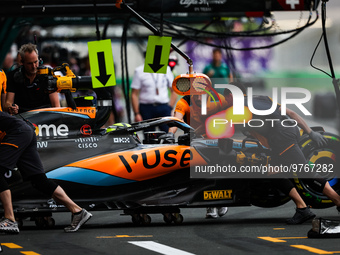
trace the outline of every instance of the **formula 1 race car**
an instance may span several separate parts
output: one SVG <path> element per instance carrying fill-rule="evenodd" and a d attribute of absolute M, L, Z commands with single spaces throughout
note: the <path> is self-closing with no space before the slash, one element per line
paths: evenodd
<path fill-rule="evenodd" d="M 107 128 L 100 128 L 107 119 L 109 107 L 66 107 L 33 110 L 20 115 L 36 126 L 37 144 L 47 176 L 61 185 L 72 199 L 81 206 L 91 210 L 122 210 L 124 214 L 131 215 L 134 224 L 147 224 L 151 222 L 150 213 L 163 213 L 165 223 L 182 223 L 183 217 L 180 213 L 180 208 L 227 206 L 247 206 L 274 207 L 287 203 L 290 199 L 272 185 L 270 179 L 200 178 L 191 178 L 190 166 L 207 164 L 217 157 L 224 157 L 226 163 L 235 165 L 246 164 L 250 165 L 263 164 L 270 156 L 270 150 L 262 147 L 253 139 L 236 140 L 230 139 L 205 139 L 201 137 L 195 137 L 195 132 L 189 125 L 173 117 L 154 119 L 129 125 L 121 123 Z M 11 187 L 14 210 L 19 222 L 28 217 L 35 220 L 37 227 L 51 227 L 55 224 L 51 213 L 66 211 L 66 208 L 58 204 L 51 198 L 45 197 L 33 188 L 29 182 L 22 182 L 19 171 L 11 170 L 5 174 Z M 317 148 L 307 135 L 301 135 L 300 145 L 308 161 L 314 163 L 327 163 L 338 164 L 340 137 L 323 132 L 329 143 L 327 148 Z M 325 208 L 333 205 L 331 201 L 314 189 L 312 181 L 292 176 L 296 187 L 308 204 L 315 208 Z M 144 132 L 144 141 L 139 140 L 138 132 L 162 124 L 175 126 L 183 131 L 175 143 L 164 143 L 160 137 L 163 133 L 159 131 Z M 325 176 L 336 191 L 340 191 L 340 185 L 336 176 Z"/>
<path fill-rule="evenodd" d="M 182 121 L 172 117 L 159 118 L 131 124 L 118 123 L 106 128 L 102 128 L 110 115 L 112 99 L 105 89 L 94 89 L 97 95 L 97 107 L 91 106 L 81 100 L 76 103 L 69 92 L 66 95 L 69 107 L 37 109 L 22 113 L 19 117 L 31 122 L 37 135 L 37 145 L 47 177 L 58 183 L 77 204 L 90 210 L 122 210 L 124 214 L 131 215 L 134 224 L 149 224 L 152 218 L 147 214 L 158 213 L 163 214 L 165 223 L 182 223 L 183 217 L 180 213 L 180 208 L 234 206 L 245 206 L 276 207 L 291 200 L 274 186 L 269 178 L 236 178 L 231 173 L 215 178 L 203 176 L 199 178 L 192 176 L 191 167 L 209 165 L 219 160 L 225 165 L 231 165 L 237 167 L 248 165 L 267 165 L 270 159 L 270 150 L 260 145 L 257 140 L 248 138 L 237 140 L 228 138 L 216 139 L 208 139 L 198 136 L 193 128 Z M 13 169 L 4 174 L 11 188 L 14 211 L 19 223 L 28 216 L 34 219 L 38 227 L 52 227 L 55 223 L 51 214 L 68 210 L 52 199 L 43 195 L 33 188 L 29 182 L 23 181 L 19 171 Z M 340 137 L 318 129 L 328 141 L 327 147 L 318 148 L 306 134 L 301 134 L 300 144 L 308 164 L 331 165 L 339 170 L 340 144 Z M 92 89 L 91 77 L 75 77 L 66 64 L 55 70 L 65 70 L 66 77 L 56 77 L 52 71 L 42 67 L 39 78 L 47 92 L 61 91 L 66 92 L 81 88 Z M 291 176 L 297 189 L 308 204 L 315 208 L 322 208 L 333 206 L 332 202 L 319 192 L 311 179 L 299 178 L 297 173 Z M 172 87 L 178 94 L 189 93 L 194 83 L 201 87 L 209 80 L 204 74 L 189 74 L 177 76 Z M 165 143 L 161 131 L 144 131 L 164 124 L 177 127 L 183 131 L 173 143 Z M 321 171 L 332 187 L 339 193 L 340 187 L 335 171 Z M 138 132 L 144 132 L 142 142 L 138 136 Z"/>

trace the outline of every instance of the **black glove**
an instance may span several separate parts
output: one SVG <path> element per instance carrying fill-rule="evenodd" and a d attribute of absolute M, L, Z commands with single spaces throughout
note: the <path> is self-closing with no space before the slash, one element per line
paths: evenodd
<path fill-rule="evenodd" d="M 322 136 L 323 135 L 319 133 L 314 131 L 311 131 L 309 134 L 310 138 L 316 143 L 318 147 L 322 147 L 327 145 L 327 140 L 326 138 Z"/>
<path fill-rule="evenodd" d="M 160 136 L 159 136 L 158 140 L 159 138 L 160 143 L 172 144 L 175 143 L 175 137 L 174 133 L 169 132 L 169 133 L 164 134 Z M 161 141 L 165 140 L 164 141 L 164 142 Z"/>

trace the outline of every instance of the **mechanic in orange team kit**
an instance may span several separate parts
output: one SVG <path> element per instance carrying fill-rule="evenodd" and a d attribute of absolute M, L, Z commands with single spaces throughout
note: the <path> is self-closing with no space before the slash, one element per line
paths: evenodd
<path fill-rule="evenodd" d="M 7 82 L 7 78 L 5 73 L 1 68 L 0 70 L 0 103 L 0 111 L 2 111 L 5 107 L 6 91 Z"/>
<path fill-rule="evenodd" d="M 265 124 L 260 127 L 247 125 L 244 129 L 261 142 L 261 143 L 272 151 L 271 163 L 274 167 L 282 165 L 284 166 L 296 164 L 306 164 L 306 159 L 298 144 L 298 140 L 300 136 L 299 127 L 307 133 L 311 139 L 317 146 L 322 147 L 327 144 L 327 140 L 319 133 L 311 129 L 300 115 L 290 109 L 286 109 L 286 115 L 281 115 L 281 105 L 277 103 L 277 106 L 273 113 L 266 115 L 252 115 L 252 119 L 258 119 L 285 120 L 285 126 L 281 125 L 281 121 L 276 121 L 273 125 L 268 122 L 264 121 Z M 309 208 L 299 194 L 293 184 L 284 173 L 274 173 L 272 181 L 278 188 L 292 199 L 296 205 L 296 211 L 293 217 L 286 221 L 287 224 L 300 224 L 316 216 Z M 321 192 L 333 201 L 340 213 L 340 197 L 325 179 L 315 173 L 313 176 L 308 174 L 307 178 L 311 178 Z M 257 96 L 253 95 L 252 99 L 253 107 L 258 110 L 266 110 L 271 108 L 273 103 L 270 97 L 261 95 Z M 248 102 L 245 87 L 239 82 L 231 84 L 242 90 L 245 100 L 245 106 Z M 233 97 L 230 89 L 225 89 L 224 96 L 233 104 Z"/>
<path fill-rule="evenodd" d="M 176 105 L 174 113 L 174 117 L 182 120 L 196 129 L 196 134 L 205 134 L 205 120 L 201 114 L 201 105 L 202 95 L 186 95 L 179 100 Z M 225 99 L 223 95 L 219 94 L 221 101 L 217 103 L 213 102 L 213 101 L 210 95 L 207 98 L 207 116 L 210 116 L 218 112 L 231 106 L 230 102 Z M 227 213 L 228 209 L 227 207 L 222 207 L 216 208 L 212 207 L 207 209 L 206 218 L 217 218 L 217 215 L 221 217 Z M 168 134 L 163 136 L 169 136 L 169 139 L 174 139 L 174 134 L 177 130 L 177 127 L 170 127 Z"/>
<path fill-rule="evenodd" d="M 0 221 L 0 232 L 12 234 L 19 234 L 18 224 L 15 220 L 12 203 L 11 194 L 8 184 L 4 176 L 7 171 L 18 167 L 23 179 L 31 181 L 33 187 L 45 194 L 53 198 L 58 202 L 62 203 L 68 209 L 72 212 L 72 224 L 64 229 L 65 232 L 75 232 L 93 216 L 90 213 L 80 207 L 72 201 L 61 187 L 51 180 L 47 179 L 37 148 L 37 142 L 34 126 L 28 122 L 10 115 L 8 113 L 0 111 L 0 131 L 3 135 L 0 138 L 0 197 L 4 211 L 4 216 Z"/>

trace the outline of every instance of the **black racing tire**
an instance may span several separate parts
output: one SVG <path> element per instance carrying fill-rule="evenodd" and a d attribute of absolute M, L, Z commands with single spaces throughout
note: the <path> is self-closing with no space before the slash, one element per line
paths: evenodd
<path fill-rule="evenodd" d="M 44 218 L 45 217 L 36 217 L 35 220 L 35 225 L 36 225 L 38 229 L 42 229 L 46 228 L 46 222 Z"/>
<path fill-rule="evenodd" d="M 280 206 L 290 201 L 290 197 L 286 195 L 275 187 L 270 179 L 253 179 L 250 183 L 250 192 L 251 204 L 255 206 L 266 208 L 270 208 Z"/>
<path fill-rule="evenodd" d="M 144 225 L 150 225 L 151 223 L 151 217 L 149 215 L 145 214 L 144 213 L 141 217 L 141 224 Z"/>
<path fill-rule="evenodd" d="M 185 218 L 181 215 L 183 214 L 178 213 L 174 213 L 176 214 L 173 214 L 173 221 L 175 225 L 179 225 L 182 224 L 182 223 L 184 219 Z"/>
<path fill-rule="evenodd" d="M 137 226 L 141 225 L 142 224 L 142 220 L 140 214 L 132 214 L 131 217 L 131 219 L 134 225 Z"/>
<path fill-rule="evenodd" d="M 163 219 L 166 224 L 171 224 L 173 220 L 172 218 L 172 214 L 170 213 L 164 213 L 163 215 Z"/>
<path fill-rule="evenodd" d="M 306 158 L 306 163 L 310 165 L 314 165 L 313 173 L 317 172 L 321 177 L 326 179 L 334 190 L 340 195 L 340 176 L 339 172 L 340 160 L 340 137 L 330 133 L 325 132 L 321 132 L 328 142 L 327 147 L 322 148 L 315 145 L 315 143 L 306 134 L 301 137 L 299 144 Z M 302 179 L 298 178 L 298 172 L 294 177 L 293 181 L 297 190 L 306 203 L 313 208 L 328 208 L 334 206 L 333 202 L 321 192 L 313 181 L 313 179 Z"/>

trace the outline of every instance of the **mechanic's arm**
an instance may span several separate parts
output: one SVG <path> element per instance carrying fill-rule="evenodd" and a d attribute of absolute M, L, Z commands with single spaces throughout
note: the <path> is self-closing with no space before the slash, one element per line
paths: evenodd
<path fill-rule="evenodd" d="M 169 105 L 173 108 L 175 106 L 177 99 L 178 96 L 176 92 L 171 88 L 170 89 L 171 92 Z"/>
<path fill-rule="evenodd" d="M 295 112 L 287 108 L 286 113 L 290 118 L 296 120 L 298 126 L 305 131 L 316 144 L 321 147 L 321 146 L 325 146 L 327 144 L 327 140 L 319 133 L 314 131 L 310 128 L 302 117 Z M 281 111 L 281 106 L 280 109 Z"/>
<path fill-rule="evenodd" d="M 183 120 L 184 115 L 182 113 L 175 111 L 174 116 L 175 117 L 181 120 Z M 170 127 L 168 131 L 168 133 L 172 133 L 175 134 L 177 130 L 177 127 Z"/>
<path fill-rule="evenodd" d="M 308 134 L 312 131 L 308 125 L 302 117 L 298 114 L 292 110 L 291 110 L 287 108 L 286 110 L 286 114 L 292 119 L 296 120 L 298 126 L 302 129 Z M 281 106 L 279 110 L 281 111 Z"/>
<path fill-rule="evenodd" d="M 52 107 L 60 107 L 59 95 L 58 92 L 54 92 L 54 93 L 49 94 L 49 97 L 51 104 Z"/>
<path fill-rule="evenodd" d="M 6 98 L 5 109 L 7 109 L 8 112 L 13 115 L 13 114 L 17 114 L 19 109 L 19 106 L 16 104 L 14 104 L 15 93 L 11 92 L 7 92 L 6 94 Z"/>
<path fill-rule="evenodd" d="M 139 90 L 137 89 L 132 89 L 131 96 L 131 102 L 133 110 L 135 117 L 135 122 L 139 122 L 143 120 L 143 119 L 140 113 L 139 108 Z"/>
<path fill-rule="evenodd" d="M 0 98 L 1 102 L 1 106 L 2 110 L 7 112 L 6 103 L 6 94 L 5 93 L 1 93 L 1 100 Z"/>

